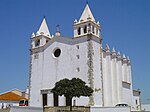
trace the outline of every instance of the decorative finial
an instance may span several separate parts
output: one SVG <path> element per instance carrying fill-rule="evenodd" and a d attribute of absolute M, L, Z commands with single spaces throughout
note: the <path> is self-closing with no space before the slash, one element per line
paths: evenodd
<path fill-rule="evenodd" d="M 75 18 L 74 23 L 77 23 L 77 19 L 76 20 Z"/>
<path fill-rule="evenodd" d="M 60 36 L 60 25 L 58 23 L 56 26 L 56 31 L 55 36 Z"/>
<path fill-rule="evenodd" d="M 123 55 L 123 59 L 126 59 L 126 57 L 124 53 Z"/>
<path fill-rule="evenodd" d="M 32 34 L 32 37 L 35 37 L 34 31 Z"/>

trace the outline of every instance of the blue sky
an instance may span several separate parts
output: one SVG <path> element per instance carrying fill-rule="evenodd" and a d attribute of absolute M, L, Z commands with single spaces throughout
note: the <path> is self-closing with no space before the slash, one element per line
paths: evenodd
<path fill-rule="evenodd" d="M 30 38 L 32 33 L 37 31 L 41 23 L 44 16 L 46 16 L 46 18 L 51 34 L 54 34 L 56 30 L 56 25 L 60 24 L 61 35 L 71 37 L 73 36 L 73 22 L 75 18 L 79 19 L 84 8 L 87 0 L 0 0 L 0 40 L 1 38 L 0 45 L 0 77 L 0 93 L 7 91 L 14 88 L 25 90 L 28 84 L 29 74 L 29 58 Z M 150 100 L 150 86 L 149 88 L 150 80 L 150 43 L 149 45 L 150 39 L 150 0 L 88 0 L 91 9 L 96 20 L 100 22 L 102 28 L 101 33 L 103 40 L 103 47 L 105 47 L 105 44 L 108 43 L 111 49 L 115 46 L 116 51 L 123 53 L 130 57 L 132 64 L 133 88 L 140 88 L 142 92 L 141 96 L 143 103 L 150 103 L 149 98 Z"/>

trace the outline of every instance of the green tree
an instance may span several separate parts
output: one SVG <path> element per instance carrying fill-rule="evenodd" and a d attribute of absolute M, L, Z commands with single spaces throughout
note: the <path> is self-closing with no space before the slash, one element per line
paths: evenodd
<path fill-rule="evenodd" d="M 69 100 L 70 104 L 70 111 L 72 111 L 72 98 L 74 97 L 87 96 L 91 96 L 93 92 L 93 89 L 87 86 L 85 82 L 78 78 L 73 78 L 70 80 L 66 78 L 61 80 L 57 82 L 56 81 L 55 87 L 50 91 L 53 93 L 57 95 L 61 95 L 60 96 L 64 95 L 66 98 L 67 99 Z"/>

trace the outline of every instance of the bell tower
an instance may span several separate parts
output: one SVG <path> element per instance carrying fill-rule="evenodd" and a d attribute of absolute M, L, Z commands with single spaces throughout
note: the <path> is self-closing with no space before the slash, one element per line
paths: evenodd
<path fill-rule="evenodd" d="M 31 40 L 31 48 L 37 48 L 43 46 L 52 38 L 49 31 L 46 21 L 45 16 L 44 18 L 39 29 L 35 35 L 34 32 L 32 33 Z"/>
<path fill-rule="evenodd" d="M 96 22 L 90 9 L 88 3 L 87 3 L 85 8 L 78 22 L 75 18 L 74 23 L 74 38 L 82 36 L 89 34 L 92 34 L 98 37 L 100 37 L 100 25 L 99 21 Z"/>

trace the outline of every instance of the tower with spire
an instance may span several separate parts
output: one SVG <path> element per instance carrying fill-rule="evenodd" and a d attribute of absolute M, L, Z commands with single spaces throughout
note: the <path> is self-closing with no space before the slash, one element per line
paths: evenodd
<path fill-rule="evenodd" d="M 92 96 L 88 97 L 74 98 L 72 103 L 76 106 L 104 107 L 114 107 L 126 104 L 130 106 L 133 111 L 140 104 L 140 90 L 133 91 L 132 84 L 131 62 L 128 56 L 122 55 L 118 50 L 118 54 L 114 47 L 111 51 L 111 48 L 107 43 L 105 48 L 102 47 L 102 39 L 100 33 L 101 28 L 100 23 L 96 21 L 87 3 L 85 7 L 79 20 L 75 19 L 73 24 L 74 26 L 74 34 L 72 38 L 60 35 L 59 25 L 57 25 L 57 29 L 55 35 L 51 35 L 48 28 L 45 17 L 42 22 L 40 27 L 36 33 L 32 33 L 31 39 L 30 62 L 30 68 L 29 91 L 30 95 L 29 100 L 29 106 L 37 107 L 50 106 L 65 106 L 69 106 L 69 104 L 64 96 L 58 96 L 52 93 L 51 90 L 54 86 L 56 82 L 65 78 L 71 79 L 75 77 L 83 80 L 89 86 L 94 90 Z"/>
<path fill-rule="evenodd" d="M 95 36 L 100 37 L 100 25 L 98 20 L 97 23 L 89 7 L 88 3 L 87 3 L 85 8 L 78 22 L 76 18 L 74 21 L 74 38 L 77 37 L 83 36 L 89 34 L 91 34 Z"/>
<path fill-rule="evenodd" d="M 37 48 L 45 45 L 51 38 L 51 36 L 47 25 L 45 17 L 44 18 L 39 29 L 36 33 L 36 35 L 33 31 L 31 38 L 32 42 L 32 46 L 30 47 L 35 48 Z"/>

